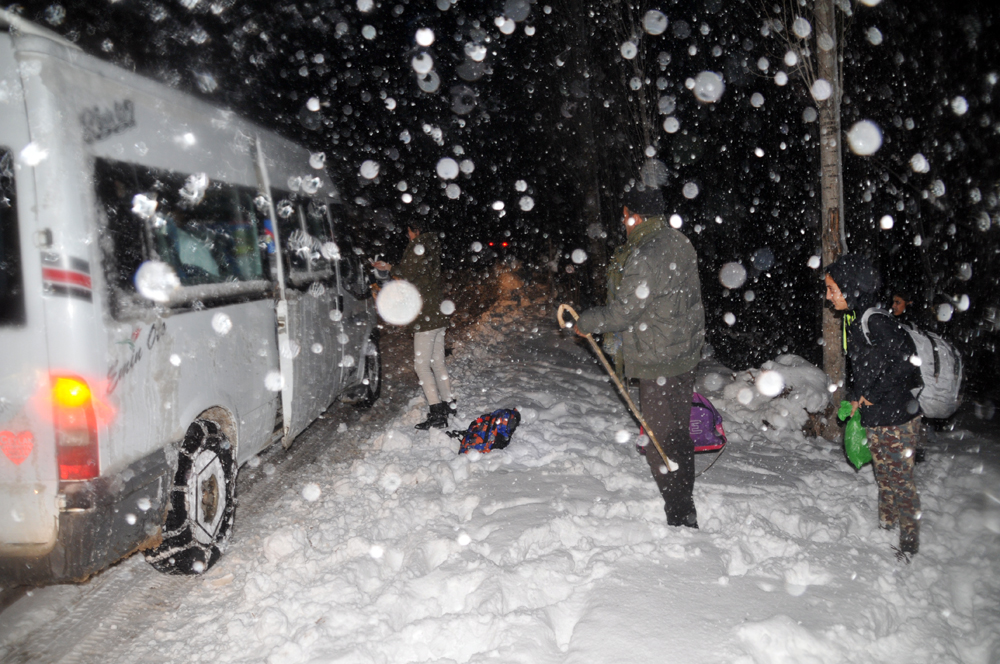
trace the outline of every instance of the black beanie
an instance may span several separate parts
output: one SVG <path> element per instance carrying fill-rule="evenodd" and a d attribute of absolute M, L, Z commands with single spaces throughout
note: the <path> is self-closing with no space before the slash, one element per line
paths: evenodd
<path fill-rule="evenodd" d="M 637 185 L 625 193 L 623 199 L 623 206 L 628 208 L 632 212 L 644 216 L 663 215 L 665 211 L 662 195 L 660 189 L 644 188 L 640 189 Z"/>

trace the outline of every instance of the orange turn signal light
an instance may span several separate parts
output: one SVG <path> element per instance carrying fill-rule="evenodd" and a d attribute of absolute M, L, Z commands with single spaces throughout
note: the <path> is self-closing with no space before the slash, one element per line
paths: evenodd
<path fill-rule="evenodd" d="M 66 377 L 57 377 L 53 389 L 53 400 L 58 405 L 69 408 L 78 408 L 90 404 L 91 398 L 91 393 L 90 389 L 86 383 L 77 379 Z"/>

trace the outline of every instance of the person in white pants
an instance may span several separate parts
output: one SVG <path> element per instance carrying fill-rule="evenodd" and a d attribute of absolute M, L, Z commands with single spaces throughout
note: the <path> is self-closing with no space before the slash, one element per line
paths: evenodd
<path fill-rule="evenodd" d="M 439 238 L 435 233 L 425 233 L 411 223 L 407 229 L 410 240 L 401 260 L 395 267 L 381 260 L 372 264 L 376 269 L 383 272 L 390 271 L 393 277 L 407 280 L 416 287 L 421 297 L 422 309 L 412 324 L 414 332 L 414 366 L 429 406 L 429 414 L 426 420 L 416 425 L 416 429 L 444 428 L 448 425 L 447 416 L 453 413 L 454 403 L 445 361 L 445 332 L 450 320 L 441 310 L 442 300 L 441 271 L 441 252 Z"/>
<path fill-rule="evenodd" d="M 448 407 L 453 398 L 445 360 L 445 327 L 425 332 L 415 332 L 414 337 L 414 366 L 427 400 L 433 412 L 434 404 L 441 404 L 437 409 L 443 411 L 443 416 L 427 423 L 418 424 L 417 428 L 428 428 L 435 425 L 436 421 L 443 419 L 446 423 L 442 426 L 447 426 Z"/>

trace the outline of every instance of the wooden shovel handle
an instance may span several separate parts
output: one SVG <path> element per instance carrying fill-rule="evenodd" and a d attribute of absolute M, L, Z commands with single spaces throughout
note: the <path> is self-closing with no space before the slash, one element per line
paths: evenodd
<path fill-rule="evenodd" d="M 645 433 L 650 439 L 663 460 L 669 472 L 675 472 L 679 467 L 677 463 L 669 459 L 660 445 L 651 429 L 645 421 L 641 413 L 632 400 L 627 390 L 618 378 L 602 352 L 590 334 L 584 334 L 585 338 L 589 341 L 600 361 L 626 401 L 633 414 L 643 427 Z M 568 311 L 576 322 L 580 317 L 571 306 L 564 303 L 559 306 L 557 312 L 557 319 L 562 329 L 567 327 L 563 314 Z"/>
<path fill-rule="evenodd" d="M 562 304 L 558 307 L 557 314 L 557 319 L 560 325 L 560 327 L 565 329 L 567 326 L 563 317 L 565 312 L 568 311 L 573 316 L 574 320 L 578 320 L 579 316 L 571 306 L 567 304 Z"/>

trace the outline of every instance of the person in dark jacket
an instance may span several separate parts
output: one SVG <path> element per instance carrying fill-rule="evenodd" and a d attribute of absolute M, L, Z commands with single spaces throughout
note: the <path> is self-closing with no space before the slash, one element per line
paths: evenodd
<path fill-rule="evenodd" d="M 697 513 L 693 499 L 694 475 L 694 447 L 689 432 L 695 366 L 699 362 L 705 335 L 705 317 L 701 296 L 697 254 L 687 237 L 666 222 L 660 190 L 632 190 L 625 195 L 623 215 L 627 238 L 625 245 L 617 251 L 608 271 L 607 305 L 584 311 L 576 325 L 579 334 L 603 333 L 619 368 L 627 377 L 639 379 L 640 403 L 644 418 L 669 458 L 679 466 L 673 472 L 668 468 L 654 445 L 646 445 L 646 458 L 665 504 L 668 525 L 697 528 Z"/>
<path fill-rule="evenodd" d="M 444 428 L 448 426 L 448 417 L 454 410 L 454 400 L 445 362 L 445 333 L 449 320 L 442 311 L 441 256 L 440 242 L 434 233 L 424 233 L 416 224 L 409 224 L 407 231 L 409 242 L 400 261 L 395 267 L 380 260 L 372 264 L 375 269 L 383 272 L 390 271 L 393 277 L 406 280 L 415 286 L 420 294 L 422 305 L 420 312 L 411 325 L 414 332 L 414 366 L 429 406 L 429 413 L 426 420 L 415 425 L 416 429 Z"/>
<path fill-rule="evenodd" d="M 899 550 L 908 554 L 916 553 L 919 545 L 920 503 L 913 476 L 915 449 L 921 435 L 919 406 L 914 391 L 922 386 L 918 365 L 914 363 L 916 348 L 910 336 L 893 317 L 882 313 L 868 315 L 866 332 L 862 320 L 867 310 L 877 306 L 876 297 L 880 287 L 880 277 L 866 257 L 845 253 L 826 269 L 826 298 L 843 316 L 843 341 L 848 360 L 848 379 L 846 388 L 854 411 L 861 408 L 861 424 L 868 429 L 868 440 L 873 459 L 873 467 L 879 490 L 879 523 L 884 529 L 900 528 Z"/>

